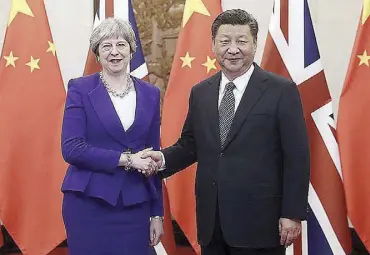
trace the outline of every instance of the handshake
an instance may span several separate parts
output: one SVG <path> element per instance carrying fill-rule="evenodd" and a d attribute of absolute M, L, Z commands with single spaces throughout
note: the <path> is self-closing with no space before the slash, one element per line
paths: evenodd
<path fill-rule="evenodd" d="M 135 169 L 139 172 L 143 174 L 147 177 L 156 173 L 162 170 L 164 161 L 163 163 L 162 153 L 159 151 L 155 151 L 151 148 L 147 148 L 134 154 L 125 154 L 125 153 L 121 155 L 120 162 L 119 166 L 123 166 L 126 169 Z"/>

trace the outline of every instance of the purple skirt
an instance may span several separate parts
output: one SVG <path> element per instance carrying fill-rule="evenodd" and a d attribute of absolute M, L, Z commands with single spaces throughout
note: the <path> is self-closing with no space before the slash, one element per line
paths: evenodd
<path fill-rule="evenodd" d="M 113 206 L 101 199 L 90 197 L 78 192 L 65 192 L 63 202 L 63 218 L 67 234 L 67 239 L 69 255 L 144 255 L 153 254 L 149 244 L 150 208 L 150 201 L 132 206 L 124 207 L 120 198 L 117 205 Z"/>

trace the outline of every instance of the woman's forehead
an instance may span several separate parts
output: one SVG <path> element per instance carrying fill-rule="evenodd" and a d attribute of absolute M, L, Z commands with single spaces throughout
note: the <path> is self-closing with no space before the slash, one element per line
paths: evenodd
<path fill-rule="evenodd" d="M 101 43 L 112 43 L 123 42 L 127 42 L 124 38 L 123 36 L 117 35 L 116 36 L 112 36 L 103 38 L 102 39 Z"/>

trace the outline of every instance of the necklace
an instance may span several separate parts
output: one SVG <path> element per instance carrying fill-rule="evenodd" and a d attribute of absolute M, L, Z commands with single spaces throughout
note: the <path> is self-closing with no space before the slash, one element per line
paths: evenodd
<path fill-rule="evenodd" d="M 99 73 L 100 77 L 101 81 L 102 81 L 104 86 L 108 92 L 110 94 L 115 97 L 119 97 L 122 98 L 128 94 L 131 90 L 133 86 L 133 82 L 129 75 L 127 75 L 127 85 L 124 91 L 122 92 L 118 92 L 111 88 L 107 82 L 106 81 L 102 72 Z"/>

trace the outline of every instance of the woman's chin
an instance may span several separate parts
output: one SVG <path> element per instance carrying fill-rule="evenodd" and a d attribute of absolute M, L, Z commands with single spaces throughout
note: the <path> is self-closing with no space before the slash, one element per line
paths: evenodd
<path fill-rule="evenodd" d="M 122 74 L 126 73 L 126 70 L 128 69 L 121 67 L 123 66 L 109 66 L 111 67 L 107 68 L 108 74 L 112 74 L 116 75 L 118 74 Z"/>

